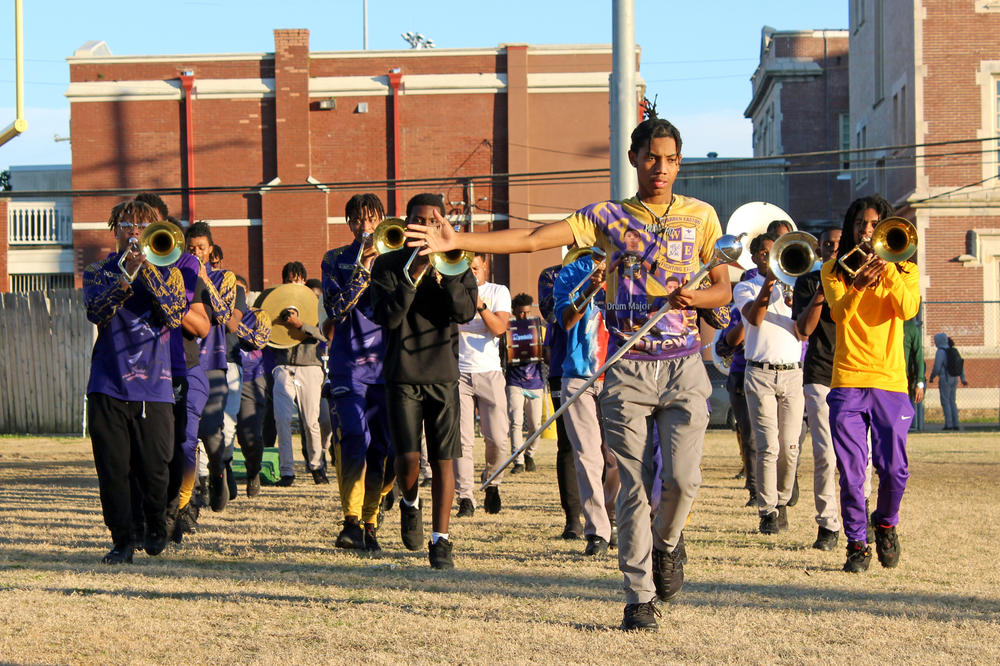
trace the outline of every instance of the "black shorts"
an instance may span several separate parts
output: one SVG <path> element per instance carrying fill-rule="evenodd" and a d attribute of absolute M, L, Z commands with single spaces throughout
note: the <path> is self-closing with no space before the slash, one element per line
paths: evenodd
<path fill-rule="evenodd" d="M 421 384 L 385 383 L 389 427 L 397 455 L 421 452 L 420 440 L 421 426 L 426 437 L 428 460 L 433 461 L 454 459 L 461 456 L 458 381 L 441 383 Z"/>

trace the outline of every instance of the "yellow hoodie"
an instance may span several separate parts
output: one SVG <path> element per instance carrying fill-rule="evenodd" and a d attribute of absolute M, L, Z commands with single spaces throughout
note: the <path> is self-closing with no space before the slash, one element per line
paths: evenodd
<path fill-rule="evenodd" d="M 904 322 L 917 314 L 920 302 L 919 271 L 916 265 L 907 261 L 894 266 L 888 266 L 882 278 L 876 286 L 859 290 L 846 283 L 836 270 L 836 258 L 824 263 L 821 273 L 823 289 L 836 327 L 836 345 L 831 388 L 872 388 L 901 393 L 907 393 L 907 378 L 903 344 Z"/>

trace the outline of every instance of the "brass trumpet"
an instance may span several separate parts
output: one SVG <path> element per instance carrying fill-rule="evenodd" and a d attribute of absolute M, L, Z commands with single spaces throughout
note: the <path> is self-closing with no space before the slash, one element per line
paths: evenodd
<path fill-rule="evenodd" d="M 399 218 L 385 218 L 374 231 L 373 240 L 376 250 L 379 255 L 401 249 L 406 245 L 405 231 L 406 227 L 405 221 Z M 474 256 L 472 252 L 461 250 L 453 250 L 446 252 L 434 252 L 428 256 L 429 264 L 442 275 L 461 275 L 468 269 Z M 403 270 L 408 272 L 412 264 L 418 256 L 419 248 L 414 248 Z M 426 272 L 426 268 L 414 281 L 415 286 L 419 284 Z"/>
<path fill-rule="evenodd" d="M 812 235 L 803 231 L 792 231 L 784 234 L 773 243 L 769 255 L 768 267 L 773 275 L 782 283 L 783 293 L 786 300 L 790 300 L 795 282 L 797 278 L 817 269 L 817 262 L 819 255 L 819 248 L 817 239 Z"/>
<path fill-rule="evenodd" d="M 889 217 L 879 222 L 873 232 L 871 239 L 864 239 L 849 252 L 837 260 L 840 267 L 853 279 L 868 262 L 866 258 L 869 253 L 873 253 L 888 263 L 897 263 L 908 260 L 917 250 L 918 237 L 915 225 L 907 219 L 900 217 Z M 858 264 L 856 268 L 850 267 L 851 262 Z M 855 253 L 861 253 L 860 259 L 854 257 Z"/>
<path fill-rule="evenodd" d="M 588 286 L 593 276 L 599 269 L 601 263 L 605 261 L 606 257 L 604 250 L 597 246 L 590 247 L 575 247 L 566 254 L 561 265 L 565 267 L 583 257 L 588 256 L 592 257 L 593 265 L 590 271 L 569 293 L 570 305 L 578 312 L 585 308 L 599 290 L 594 290 L 581 301 L 577 302 L 579 292 Z"/>
<path fill-rule="evenodd" d="M 149 263 L 162 267 L 169 266 L 176 262 L 182 254 L 185 243 L 183 232 L 175 225 L 169 222 L 163 221 L 151 224 L 144 229 L 138 240 L 131 238 L 129 242 L 129 252 L 141 251 Z M 135 279 L 139 269 L 130 275 L 124 268 L 128 253 L 124 251 L 118 262 L 119 269 L 127 276 L 130 281 Z"/>

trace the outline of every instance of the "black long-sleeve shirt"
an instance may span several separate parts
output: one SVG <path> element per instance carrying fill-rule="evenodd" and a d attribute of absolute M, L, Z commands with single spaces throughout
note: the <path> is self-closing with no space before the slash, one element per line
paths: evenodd
<path fill-rule="evenodd" d="M 478 289 L 475 277 L 469 270 L 458 276 L 437 276 L 431 271 L 415 289 L 403 272 L 412 250 L 407 248 L 379 256 L 372 267 L 371 290 L 374 321 L 383 327 L 386 338 L 386 349 L 383 371 L 386 382 L 413 384 L 441 383 L 458 380 L 458 324 L 472 320 L 476 313 Z"/>

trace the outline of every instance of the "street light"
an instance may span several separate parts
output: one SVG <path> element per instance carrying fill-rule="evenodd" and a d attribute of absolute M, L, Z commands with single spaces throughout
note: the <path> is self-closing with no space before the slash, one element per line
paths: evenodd
<path fill-rule="evenodd" d="M 432 39 L 427 38 L 420 33 L 409 32 L 401 33 L 402 38 L 409 43 L 412 49 L 434 48 L 435 45 Z"/>

